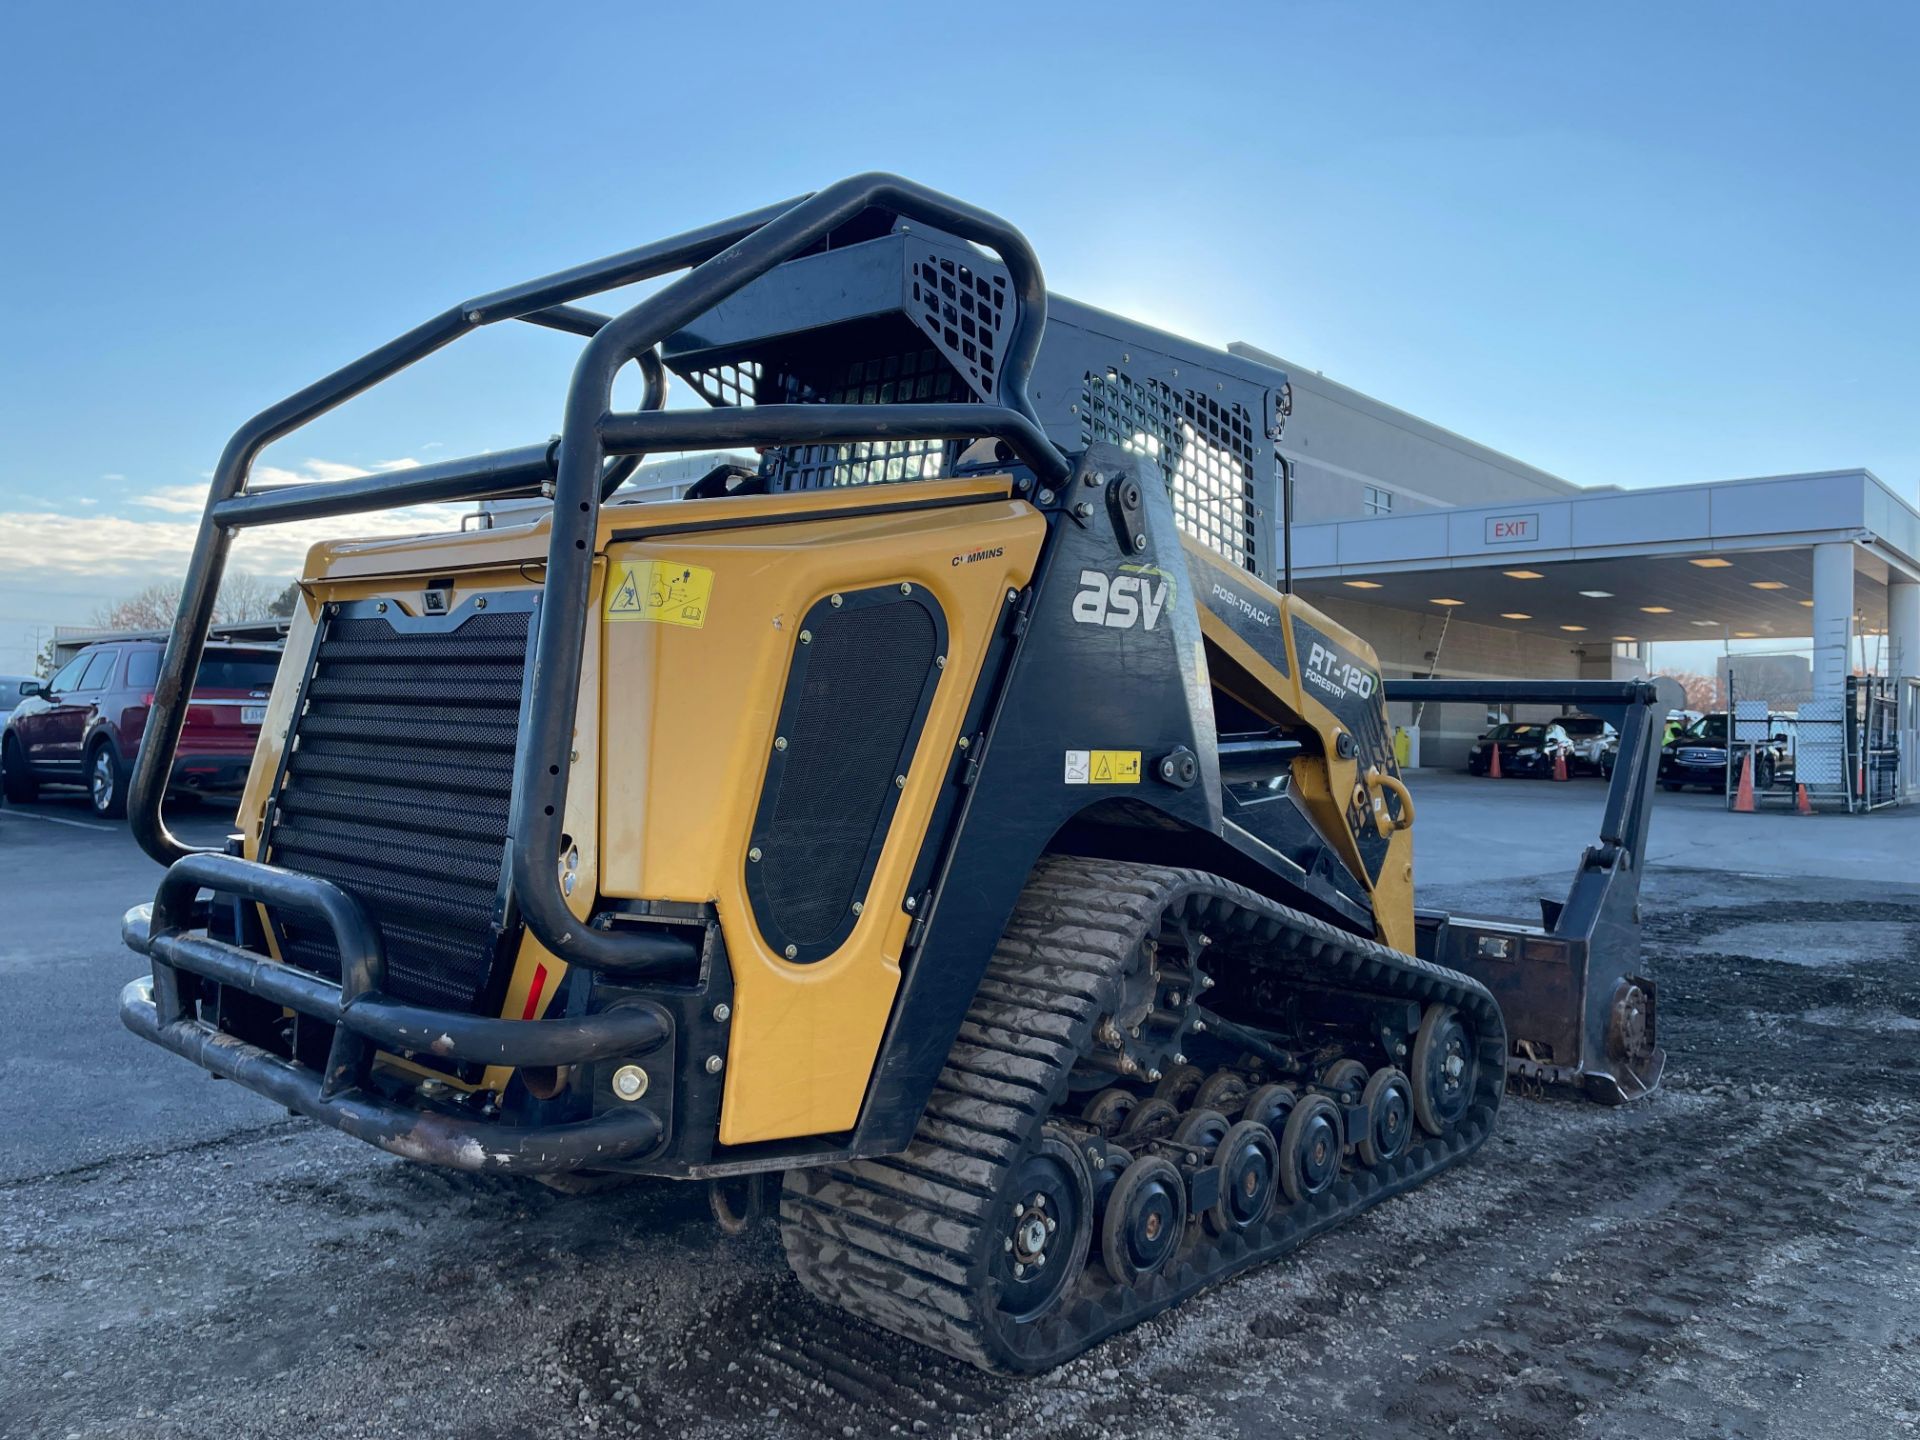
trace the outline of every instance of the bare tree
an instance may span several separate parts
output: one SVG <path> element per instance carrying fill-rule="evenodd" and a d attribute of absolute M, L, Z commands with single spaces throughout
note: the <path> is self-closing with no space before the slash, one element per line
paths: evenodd
<path fill-rule="evenodd" d="M 92 617 L 94 627 L 110 630 L 171 630 L 178 611 L 183 586 L 177 581 L 154 582 L 115 603 L 97 608 Z M 283 592 L 278 583 L 241 571 L 226 576 L 214 608 L 213 623 L 228 624 L 272 618 L 278 613 L 274 608 Z"/>
<path fill-rule="evenodd" d="M 1659 676 L 1672 679 L 1681 686 L 1685 696 L 1685 709 L 1708 713 L 1720 706 L 1720 688 L 1716 678 L 1688 671 L 1662 670 L 1657 672 Z"/>

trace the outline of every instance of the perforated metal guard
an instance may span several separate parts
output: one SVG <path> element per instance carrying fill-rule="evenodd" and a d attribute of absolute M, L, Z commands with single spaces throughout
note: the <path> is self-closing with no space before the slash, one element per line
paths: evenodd
<path fill-rule="evenodd" d="M 963 262 L 936 252 L 928 252 L 912 266 L 911 300 L 918 309 L 913 316 L 983 398 L 991 400 L 996 393 L 998 356 L 1007 322 L 1007 279 L 1003 272 L 980 273 Z"/>
<path fill-rule="evenodd" d="M 822 600 L 806 615 L 777 726 L 782 745 L 775 746 L 755 821 L 753 845 L 761 857 L 748 863 L 748 892 L 763 936 L 777 949 L 802 962 L 825 958 L 851 931 L 879 854 L 940 672 L 934 662 L 945 646 L 945 622 L 929 592 L 890 586 Z"/>
<path fill-rule="evenodd" d="M 1254 474 L 1256 450 L 1254 420 L 1240 404 L 1224 406 L 1202 392 L 1180 391 L 1154 378 L 1140 380 L 1111 369 L 1086 373 L 1081 410 L 1082 442 L 1109 442 L 1152 458 L 1165 473 L 1180 527 L 1217 553 L 1258 574 L 1262 559 L 1262 523 Z"/>
<path fill-rule="evenodd" d="M 764 468 L 774 490 L 802 490 L 939 477 L 948 473 L 951 441 L 930 440 L 799 445 L 768 452 Z M 838 386 L 822 394 L 782 376 L 789 392 L 780 398 L 787 401 L 865 404 L 976 400 L 935 350 L 928 349 L 855 361 L 848 365 Z"/>

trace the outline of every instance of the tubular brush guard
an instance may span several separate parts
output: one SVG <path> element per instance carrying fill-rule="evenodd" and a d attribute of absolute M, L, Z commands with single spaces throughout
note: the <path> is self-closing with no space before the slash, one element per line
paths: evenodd
<path fill-rule="evenodd" d="M 152 976 L 129 983 L 120 994 L 120 1017 L 131 1031 L 292 1110 L 409 1159 L 473 1171 L 556 1173 L 646 1155 L 666 1136 L 662 1118 L 651 1109 L 628 1107 L 565 1123 L 520 1125 L 449 1114 L 378 1095 L 367 1083 L 376 1052 L 508 1066 L 558 1066 L 637 1057 L 670 1045 L 673 1025 L 665 1011 L 651 1004 L 626 1005 L 586 1016 L 514 1021 L 412 1005 L 384 996 L 385 962 L 379 932 L 358 900 L 325 880 L 230 856 L 196 853 L 170 866 L 153 903 L 130 910 L 122 925 L 126 943 L 152 960 Z M 207 935 L 195 898 L 202 887 L 310 917 L 329 926 L 342 961 L 339 984 Z M 325 1070 L 319 1071 L 225 1032 L 201 1017 L 182 993 L 181 972 L 213 985 L 231 987 L 335 1027 Z"/>

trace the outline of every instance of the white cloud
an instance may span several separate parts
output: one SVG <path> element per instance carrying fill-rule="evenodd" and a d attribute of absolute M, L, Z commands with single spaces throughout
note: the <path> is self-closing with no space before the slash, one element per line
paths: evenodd
<path fill-rule="evenodd" d="M 32 586 L 65 577 L 82 579 L 108 590 L 130 589 L 154 579 L 178 578 L 186 569 L 207 497 L 206 482 L 163 487 L 132 498 L 128 504 L 169 518 L 106 514 L 75 516 L 49 511 L 0 511 L 0 597 L 15 585 Z M 310 547 L 319 541 L 349 537 L 419 534 L 457 529 L 467 506 L 425 505 L 241 531 L 227 568 L 273 577 L 299 575 Z M 311 458 L 295 468 L 256 467 L 253 478 L 264 484 L 316 482 L 413 469 L 421 462 L 410 459 L 382 461 L 369 468 Z"/>
<path fill-rule="evenodd" d="M 130 504 L 173 514 L 199 514 L 204 510 L 208 489 L 206 485 L 185 484 L 170 487 L 133 497 Z"/>

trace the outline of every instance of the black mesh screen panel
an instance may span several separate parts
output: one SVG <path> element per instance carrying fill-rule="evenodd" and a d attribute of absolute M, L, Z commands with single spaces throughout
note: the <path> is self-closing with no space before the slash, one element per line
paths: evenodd
<path fill-rule="evenodd" d="M 489 996 L 495 949 L 494 927 L 508 827 L 509 797 L 532 610 L 472 611 L 452 629 L 398 629 L 380 614 L 335 614 L 326 621 L 293 735 L 268 839 L 269 863 L 332 881 L 364 902 L 380 928 L 387 956 L 387 990 L 398 999 L 469 1011 Z M 291 915 L 275 917 L 284 959 L 301 968 L 338 979 L 339 957 L 325 928 Z"/>
<path fill-rule="evenodd" d="M 802 948 L 824 945 L 846 926 L 896 796 L 903 751 L 916 731 L 928 680 L 941 640 L 936 620 L 924 605 L 902 596 L 892 601 L 816 609 L 807 622 L 811 639 L 796 661 L 796 683 L 783 706 L 779 730 L 786 743 L 771 794 L 763 799 L 756 843 L 763 853 L 758 876 L 763 925 L 772 939 Z"/>

